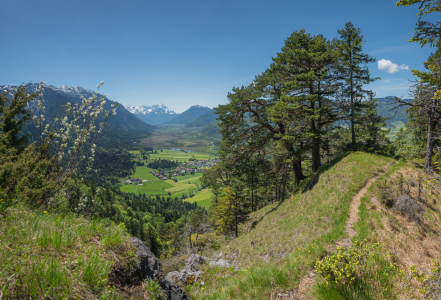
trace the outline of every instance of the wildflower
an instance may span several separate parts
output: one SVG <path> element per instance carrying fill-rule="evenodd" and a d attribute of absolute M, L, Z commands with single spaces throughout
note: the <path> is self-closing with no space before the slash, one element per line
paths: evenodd
<path fill-rule="evenodd" d="M 42 212 L 46 214 L 48 212 L 46 211 Z"/>

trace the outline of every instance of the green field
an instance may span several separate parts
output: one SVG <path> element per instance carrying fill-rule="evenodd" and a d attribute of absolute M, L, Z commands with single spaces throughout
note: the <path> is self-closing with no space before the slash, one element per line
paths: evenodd
<path fill-rule="evenodd" d="M 179 176 L 175 177 L 178 181 L 178 182 L 186 180 L 197 178 L 201 177 L 203 173 L 199 172 L 197 172 L 193 174 L 188 174 L 183 176 Z"/>
<path fill-rule="evenodd" d="M 169 188 L 174 187 L 173 186 L 163 180 L 157 179 L 158 180 L 146 181 L 148 182 L 143 182 L 142 185 L 130 184 L 123 185 L 121 188 L 121 191 L 134 193 L 138 194 L 140 193 L 144 193 L 147 195 L 165 195 L 169 193 L 165 190 Z"/>
<path fill-rule="evenodd" d="M 214 159 L 217 157 L 214 155 L 207 154 L 193 153 L 193 156 L 194 158 L 199 160 L 204 159 L 209 160 Z"/>
<path fill-rule="evenodd" d="M 207 189 L 205 189 L 201 191 L 196 195 L 192 197 L 185 200 L 191 203 L 197 202 L 198 206 L 204 207 L 208 209 L 211 205 L 211 201 L 212 193 Z"/>
<path fill-rule="evenodd" d="M 145 167 L 137 167 L 135 173 L 130 177 L 135 178 L 140 178 L 144 180 L 157 180 L 158 178 L 149 172 L 153 170 L 153 169 Z"/>
<path fill-rule="evenodd" d="M 392 140 L 394 140 L 397 133 L 399 132 L 400 128 L 405 128 L 406 124 L 400 121 L 394 121 L 396 122 L 392 122 L 389 133 L 385 136 Z"/>
<path fill-rule="evenodd" d="M 185 190 L 190 188 L 191 187 L 195 187 L 195 185 L 193 184 L 189 184 L 180 182 L 181 184 L 176 186 L 176 185 L 170 188 L 166 189 L 167 192 L 175 193 L 185 191 Z M 174 183 L 174 181 L 170 180 L 170 181 Z"/>
<path fill-rule="evenodd" d="M 211 206 L 211 198 L 207 198 L 209 199 L 202 200 L 197 202 L 197 205 L 201 207 L 203 207 L 207 209 L 209 209 Z"/>
<path fill-rule="evenodd" d="M 189 161 L 189 159 L 193 157 L 192 156 L 186 152 L 180 151 L 171 150 L 163 149 L 162 152 L 158 150 L 157 153 L 153 154 L 149 154 L 151 160 L 152 159 L 163 159 L 179 161 Z"/>
<path fill-rule="evenodd" d="M 185 128 L 182 126 L 167 126 L 155 130 L 155 133 L 146 138 L 142 139 L 141 142 L 143 145 L 157 149 L 166 149 L 173 148 L 188 149 L 194 151 L 200 151 L 212 154 L 217 155 L 217 151 L 212 151 L 213 143 L 218 142 L 218 140 L 205 136 L 200 133 L 201 129 L 197 129 Z M 205 148 L 208 151 L 204 151 Z"/>

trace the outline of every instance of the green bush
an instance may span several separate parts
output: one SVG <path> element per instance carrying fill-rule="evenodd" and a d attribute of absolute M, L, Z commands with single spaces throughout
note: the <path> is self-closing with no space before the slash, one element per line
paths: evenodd
<path fill-rule="evenodd" d="M 155 281 L 151 279 L 150 278 L 147 286 L 146 289 L 149 299 L 155 300 L 159 300 L 163 299 L 162 290 L 161 286 Z"/>
<path fill-rule="evenodd" d="M 348 249 L 340 247 L 337 248 L 337 253 L 316 262 L 315 267 L 316 271 L 323 276 L 327 283 L 331 282 L 338 283 L 345 285 L 353 283 L 357 277 L 362 276 L 367 262 L 374 256 L 374 251 L 378 248 L 378 244 L 368 244 L 364 241 L 360 242 L 356 240 L 353 246 Z"/>

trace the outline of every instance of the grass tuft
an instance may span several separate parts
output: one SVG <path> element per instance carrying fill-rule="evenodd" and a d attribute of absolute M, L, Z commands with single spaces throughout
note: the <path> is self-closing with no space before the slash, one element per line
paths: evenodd
<path fill-rule="evenodd" d="M 108 289 L 109 285 L 109 275 L 113 268 L 128 267 L 135 262 L 133 251 L 124 228 L 116 226 L 105 220 L 88 220 L 72 214 L 63 215 L 41 212 L 34 212 L 19 206 L 9 208 L 5 218 L 0 220 L 0 270 L 0 290 L 5 298 L 32 298 L 69 299 L 111 297 L 112 291 Z"/>

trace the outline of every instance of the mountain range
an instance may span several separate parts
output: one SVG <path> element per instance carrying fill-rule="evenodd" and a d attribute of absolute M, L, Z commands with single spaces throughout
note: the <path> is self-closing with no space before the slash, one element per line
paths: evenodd
<path fill-rule="evenodd" d="M 107 124 L 104 128 L 102 139 L 108 140 L 105 143 L 128 143 L 142 136 L 150 135 L 154 127 L 135 117 L 132 113 L 125 109 L 120 103 L 116 110 L 116 116 L 111 116 Z M 56 119 L 65 115 L 66 104 L 69 102 L 73 105 L 81 102 L 81 96 L 88 98 L 94 95 L 95 91 L 88 90 L 78 86 L 74 87 L 64 85 L 59 88 L 51 85 L 45 85 L 43 94 L 44 104 L 46 109 L 45 114 L 46 121 L 49 125 Z M 8 85 L 0 85 L 0 93 L 7 91 L 14 92 L 18 86 Z M 39 87 L 40 83 L 32 83 L 27 85 L 28 91 L 32 93 L 37 91 Z M 110 111 L 112 104 L 119 104 L 114 100 L 106 98 L 106 103 L 104 109 Z M 34 124 L 31 124 L 24 129 L 31 134 L 36 134 Z M 37 109 L 37 102 L 33 101 L 27 107 L 35 113 Z M 102 96 L 100 93 L 98 97 Z"/>
<path fill-rule="evenodd" d="M 401 122 L 405 124 L 408 121 L 407 116 L 405 109 L 407 108 L 403 107 L 402 107 L 396 111 L 393 108 L 394 97 L 390 96 L 382 98 L 378 98 L 377 105 L 378 103 L 377 110 L 378 114 L 382 116 L 383 117 L 389 117 L 390 119 L 386 121 L 388 127 L 392 126 L 394 124 Z M 403 101 L 410 102 L 414 101 L 411 99 L 403 99 Z"/>
<path fill-rule="evenodd" d="M 190 123 L 205 114 L 210 112 L 214 112 L 214 109 L 205 106 L 197 105 L 193 105 L 187 110 L 182 113 L 178 116 L 169 121 L 162 123 L 165 125 L 185 125 Z"/>
<path fill-rule="evenodd" d="M 127 105 L 124 107 L 138 118 L 149 124 L 153 125 L 157 125 L 171 120 L 180 115 L 170 109 L 164 104 L 160 104 L 156 105 L 149 106 L 143 105 L 135 105 L 137 106 Z"/>

